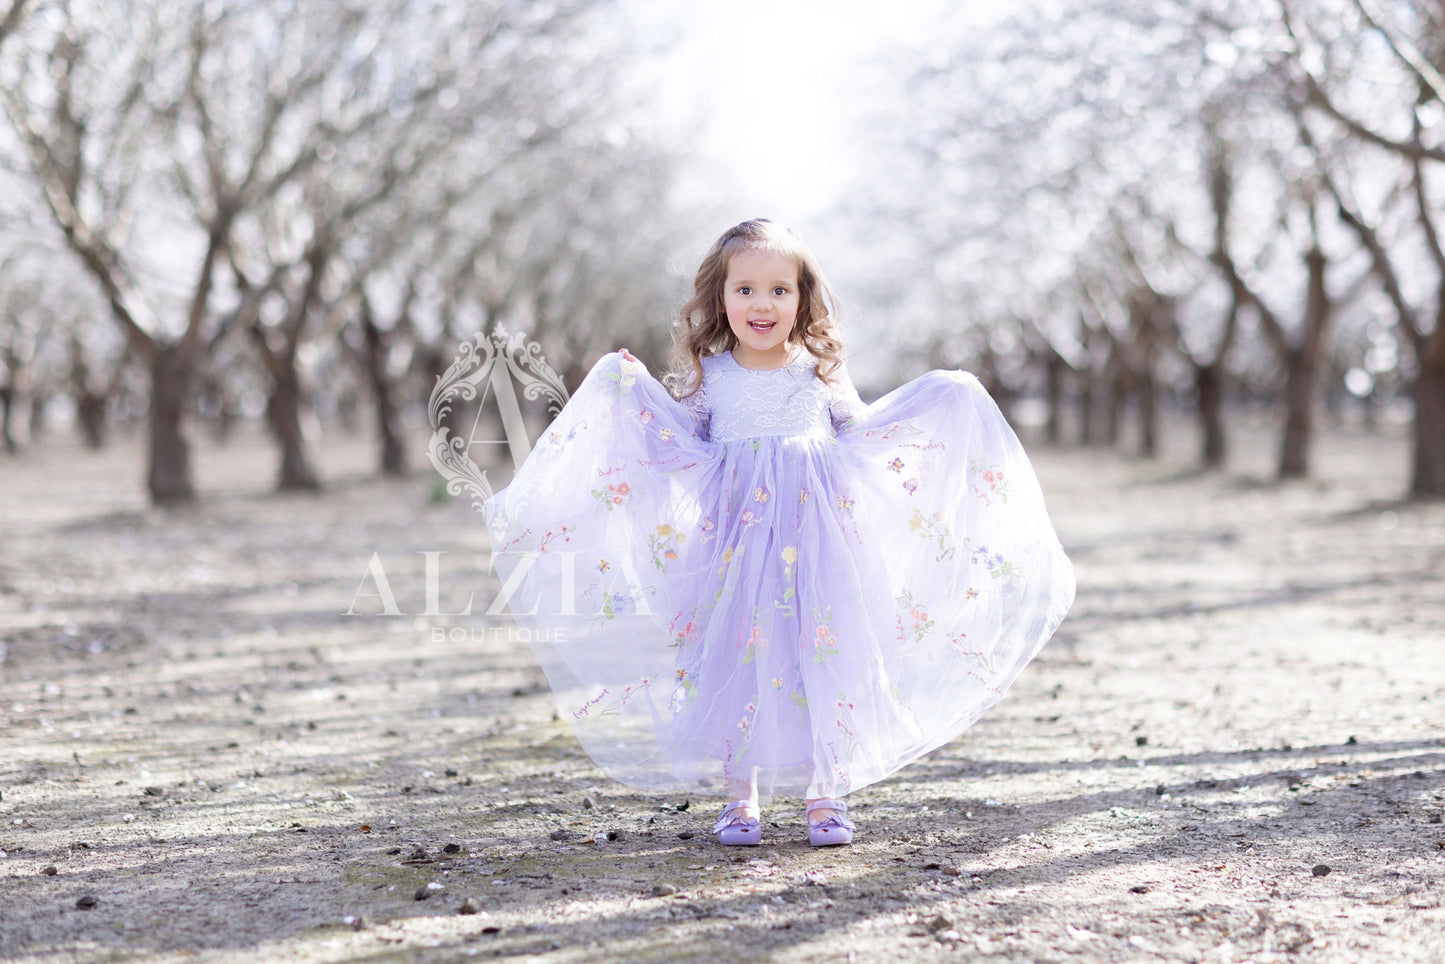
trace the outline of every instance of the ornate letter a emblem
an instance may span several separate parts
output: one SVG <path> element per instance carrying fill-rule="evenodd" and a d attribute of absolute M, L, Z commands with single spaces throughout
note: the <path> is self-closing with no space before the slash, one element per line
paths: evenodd
<path fill-rule="evenodd" d="M 463 342 L 453 364 L 438 379 L 429 399 L 428 413 L 433 432 L 427 453 L 433 465 L 447 480 L 447 492 L 454 496 L 466 489 L 477 509 L 494 493 L 484 471 L 470 455 L 475 444 L 508 445 L 515 469 L 526 459 L 531 449 L 515 387 L 520 384 L 524 398 L 533 399 L 546 395 L 548 415 L 558 415 L 567 400 L 567 391 L 560 377 L 542 359 L 540 344 L 526 341 L 523 332 L 509 336 L 496 331 L 489 334 L 478 332 L 472 342 Z M 506 439 L 477 439 L 477 429 L 486 407 L 489 386 L 496 401 Z M 466 436 L 455 434 L 454 404 L 476 400 L 476 409 Z"/>

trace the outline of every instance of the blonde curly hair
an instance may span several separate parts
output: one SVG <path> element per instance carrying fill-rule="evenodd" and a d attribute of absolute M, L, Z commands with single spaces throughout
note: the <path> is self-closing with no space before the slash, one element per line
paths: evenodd
<path fill-rule="evenodd" d="M 742 222 L 726 230 L 706 253 L 695 276 L 693 296 L 682 306 L 675 327 L 669 383 L 680 398 L 695 393 L 702 384 L 702 358 L 732 350 L 739 342 L 729 326 L 724 307 L 724 290 L 731 258 L 741 250 L 761 250 L 795 259 L 799 270 L 799 308 L 787 342 L 803 346 L 816 360 L 815 373 L 826 384 L 842 364 L 842 344 L 835 322 L 837 302 L 813 254 L 792 229 L 763 217 Z"/>

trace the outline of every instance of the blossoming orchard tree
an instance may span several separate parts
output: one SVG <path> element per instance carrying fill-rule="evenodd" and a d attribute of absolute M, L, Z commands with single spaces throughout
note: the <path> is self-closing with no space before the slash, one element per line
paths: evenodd
<path fill-rule="evenodd" d="M 1241 0 L 1087 0 L 1022 8 L 985 32 L 968 23 L 935 34 L 952 39 L 920 57 L 895 128 L 894 181 L 907 199 L 874 196 L 870 213 L 908 211 L 898 219 L 919 235 L 911 262 L 928 267 L 927 276 L 905 271 L 919 315 L 935 317 L 943 341 L 960 329 L 983 330 L 982 345 L 1019 337 L 1043 364 L 1051 407 L 1065 396 L 1058 382 L 1074 373 L 1087 420 L 1103 408 L 1110 440 L 1127 397 L 1140 416 L 1142 450 L 1150 451 L 1160 383 L 1198 399 L 1204 464 L 1218 465 L 1226 451 L 1221 399 L 1228 380 L 1263 379 L 1281 415 L 1279 476 L 1307 475 L 1315 414 L 1326 379 L 1363 363 L 1345 354 L 1368 340 L 1359 334 L 1389 304 L 1413 387 L 1415 455 L 1411 491 L 1434 496 L 1445 490 L 1445 325 L 1445 258 L 1438 231 L 1442 203 L 1436 185 L 1442 104 L 1442 15 L 1437 3 L 1334 0 L 1262 5 Z"/>
<path fill-rule="evenodd" d="M 194 497 L 186 426 L 202 361 L 234 332 L 247 335 L 269 382 L 268 422 L 281 448 L 280 487 L 313 488 L 319 484 L 303 433 L 310 350 L 350 290 L 342 250 L 364 232 L 373 232 L 369 264 L 435 218 L 439 200 L 460 207 L 459 185 L 483 189 L 487 169 L 512 164 L 609 107 L 605 72 L 590 69 L 609 48 L 596 42 L 595 0 L 561 0 L 524 4 L 391 0 L 363 3 L 320 2 L 192 3 L 185 0 L 101 0 L 85 4 L 34 0 L 0 52 L 0 81 L 7 115 L 24 148 L 33 185 L 68 246 L 102 290 L 112 316 L 150 372 L 148 485 L 155 503 L 186 502 Z M 486 219 L 471 224 L 472 235 L 485 230 Z"/>

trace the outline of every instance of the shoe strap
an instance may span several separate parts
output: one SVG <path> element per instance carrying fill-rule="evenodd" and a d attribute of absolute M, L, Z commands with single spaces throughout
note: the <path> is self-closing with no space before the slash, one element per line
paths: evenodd
<path fill-rule="evenodd" d="M 841 800 L 831 799 L 821 799 L 806 805 L 806 813 L 810 813 L 817 809 L 832 809 L 840 813 L 846 813 L 847 809 L 847 803 Z"/>
<path fill-rule="evenodd" d="M 744 817 L 737 812 L 746 807 L 756 807 L 757 804 L 749 800 L 734 800 L 725 805 L 718 818 L 714 828 L 715 832 L 731 825 L 740 825 L 745 826 L 760 825 L 760 819 Z"/>

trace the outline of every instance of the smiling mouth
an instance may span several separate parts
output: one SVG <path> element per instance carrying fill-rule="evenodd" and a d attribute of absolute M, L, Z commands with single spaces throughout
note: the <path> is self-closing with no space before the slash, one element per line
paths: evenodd
<path fill-rule="evenodd" d="M 776 321 L 767 321 L 755 320 L 748 322 L 748 326 L 753 330 L 762 333 L 770 332 L 776 325 Z"/>

